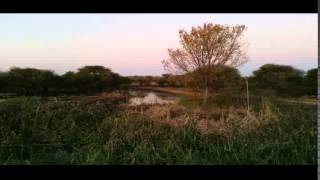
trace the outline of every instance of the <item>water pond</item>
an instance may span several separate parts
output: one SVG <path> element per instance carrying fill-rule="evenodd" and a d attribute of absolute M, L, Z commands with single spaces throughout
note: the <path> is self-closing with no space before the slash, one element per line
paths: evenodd
<path fill-rule="evenodd" d="M 178 98 L 177 96 L 167 93 L 163 93 L 151 91 L 146 91 L 137 90 L 133 91 L 129 91 L 129 94 L 133 96 L 129 101 L 129 105 L 133 106 L 145 104 L 148 105 L 159 104 L 163 105 L 164 104 L 174 104 L 177 102 Z"/>

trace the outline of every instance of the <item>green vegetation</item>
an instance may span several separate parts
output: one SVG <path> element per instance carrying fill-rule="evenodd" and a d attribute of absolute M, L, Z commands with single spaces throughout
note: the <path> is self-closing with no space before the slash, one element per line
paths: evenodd
<path fill-rule="evenodd" d="M 91 94 L 95 93 L 115 90 L 120 88 L 129 83 L 129 79 L 112 72 L 111 70 L 105 67 L 101 66 L 84 66 L 86 67 L 79 68 L 77 72 L 68 72 L 60 76 L 55 74 L 53 71 L 36 69 L 34 68 L 16 68 L 18 67 L 11 68 L 9 72 L 4 72 L 0 73 L 0 92 L 7 93 L 16 93 L 17 95 L 36 96 L 43 96 L 71 94 Z"/>
<path fill-rule="evenodd" d="M 232 26 L 206 23 L 202 26 L 192 27 L 191 31 L 179 30 L 181 48 L 168 49 L 169 59 L 163 61 L 163 67 L 182 73 L 178 75 L 166 74 L 162 76 L 138 76 L 124 77 L 103 66 L 83 66 L 75 72 L 68 72 L 59 76 L 50 70 L 12 67 L 8 72 L 0 72 L 0 164 L 293 164 L 317 164 L 317 138 L 316 134 L 317 112 L 316 100 L 317 90 L 317 69 L 312 69 L 306 72 L 286 65 L 265 64 L 248 77 L 242 77 L 237 68 L 247 61 L 245 43 L 241 37 L 247 26 L 241 25 Z M 149 92 L 161 92 L 161 98 Z M 139 94 L 147 94 L 141 98 Z"/>
<path fill-rule="evenodd" d="M 198 85 L 200 73 L 196 71 L 180 75 L 165 74 L 161 77 L 153 76 L 144 76 L 124 77 L 112 72 L 110 69 L 102 66 L 86 66 L 81 68 L 76 72 L 68 72 L 60 76 L 49 70 L 42 70 L 31 68 L 13 68 L 8 72 L 0 72 L 0 93 L 15 93 L 16 95 L 39 96 L 72 95 L 84 95 L 116 90 L 125 90 L 129 88 L 131 82 L 137 86 L 154 86 L 165 87 L 188 88 L 194 91 L 201 91 L 204 87 Z M 254 72 L 253 76 L 248 77 L 249 81 L 249 88 L 251 93 L 264 96 L 284 96 L 297 97 L 305 95 L 310 96 L 317 96 L 317 69 L 311 69 L 305 73 L 301 70 L 288 66 L 282 65 L 266 64 Z M 206 86 L 210 95 L 217 93 L 229 93 L 233 94 L 245 89 L 245 81 L 236 68 L 224 65 L 217 65 L 207 81 Z"/>
<path fill-rule="evenodd" d="M 255 71 L 253 75 L 248 77 L 249 87 L 250 92 L 256 95 L 265 96 L 297 97 L 304 96 L 317 96 L 317 76 L 318 68 L 311 69 L 306 72 L 292 67 L 293 66 L 270 64 L 265 64 Z M 208 87 L 209 94 L 224 93 L 227 91 L 234 94 L 246 88 L 244 77 L 242 77 L 237 69 L 233 67 L 219 64 L 211 74 L 206 86 Z M 203 87 L 199 81 L 199 76 L 201 76 L 197 70 L 193 72 L 180 75 L 165 74 L 161 77 L 137 77 L 130 79 L 134 82 L 139 82 L 138 85 L 145 86 L 152 86 L 149 82 L 157 82 L 159 87 L 191 88 L 192 90 L 200 92 Z"/>
<path fill-rule="evenodd" d="M 318 74 L 317 75 L 318 71 L 318 70 L 319 69 L 316 68 L 308 70 L 304 78 L 304 85 L 306 88 L 306 94 L 316 96 L 317 94 Z"/>
<path fill-rule="evenodd" d="M 172 105 L 154 105 L 150 106 L 142 105 L 134 107 L 128 106 L 128 98 L 129 78 L 122 77 L 101 66 L 88 66 L 80 68 L 78 72 L 69 72 L 61 76 L 56 75 L 52 72 L 43 70 L 13 68 L 7 73 L 0 73 L 0 84 L 2 95 L 0 101 L 0 164 L 316 164 L 316 128 L 317 106 L 311 98 L 303 99 L 302 95 L 316 96 L 316 79 L 317 69 L 310 70 L 306 74 L 289 66 L 273 65 L 264 65 L 249 78 L 250 102 L 250 112 L 247 108 L 244 79 L 240 75 L 237 69 L 227 66 L 215 67 L 216 71 L 207 83 L 210 93 L 206 104 L 202 104 L 202 97 L 191 93 L 181 93 L 186 95 L 178 97 L 178 104 Z M 161 77 L 135 77 L 131 81 L 139 80 L 142 84 L 147 85 L 151 82 L 160 82 L 158 86 L 171 88 L 179 93 L 175 87 L 197 91 L 195 83 L 197 71 L 183 75 L 165 75 Z M 28 95 L 12 97 L 12 93 L 19 95 Z M 118 89 L 118 94 L 111 92 Z"/>
<path fill-rule="evenodd" d="M 184 97 L 179 102 L 190 105 L 153 106 L 128 107 L 121 95 L 92 98 L 88 97 L 60 98 L 43 98 L 33 97 L 8 99 L 0 103 L 0 139 L 1 143 L 0 164 L 316 164 L 316 121 L 317 111 L 315 105 L 292 104 L 279 101 L 272 101 L 259 100 L 252 104 L 252 111 L 248 115 L 245 108 L 235 108 L 231 106 L 218 109 L 209 107 L 201 109 L 192 99 Z"/>
<path fill-rule="evenodd" d="M 312 69 L 305 74 L 289 66 L 271 65 L 265 65 L 255 72 L 253 76 L 249 78 L 250 100 L 250 112 L 247 108 L 244 80 L 235 68 L 224 66 L 216 69 L 215 73 L 207 84 L 211 93 L 206 104 L 202 104 L 202 97 L 189 95 L 180 96 L 176 105 L 162 105 L 129 107 L 127 90 L 130 80 L 120 76 L 101 66 L 88 66 L 80 68 L 78 72 L 69 72 L 61 76 L 56 75 L 52 72 L 34 69 L 25 69 L 13 68 L 8 73 L 0 73 L 1 92 L 5 92 L 0 100 L 0 164 L 316 164 L 316 127 L 317 107 L 315 103 L 301 97 L 303 95 L 316 95 L 316 77 L 317 69 Z M 151 82 L 160 82 L 161 86 L 188 88 L 195 91 L 192 87 L 196 76 L 196 72 L 183 75 L 166 75 L 157 78 L 151 77 L 135 77 L 145 85 Z M 117 89 L 125 90 L 117 94 L 111 92 Z M 19 95 L 28 95 L 12 98 L 12 93 Z M 88 94 L 95 95 L 101 92 L 106 92 L 95 96 L 84 96 Z M 79 96 L 69 96 L 73 94 L 83 94 Z M 289 96 L 298 98 L 284 98 Z M 60 94 L 68 96 L 56 96 Z"/>
<path fill-rule="evenodd" d="M 254 71 L 254 75 L 251 79 L 253 83 L 253 86 L 257 93 L 264 93 L 267 91 L 272 92 L 273 95 L 282 96 L 300 96 L 307 93 L 305 90 L 306 89 L 303 85 L 304 75 L 303 71 L 294 68 L 290 66 L 270 64 L 262 65 L 257 71 Z"/>

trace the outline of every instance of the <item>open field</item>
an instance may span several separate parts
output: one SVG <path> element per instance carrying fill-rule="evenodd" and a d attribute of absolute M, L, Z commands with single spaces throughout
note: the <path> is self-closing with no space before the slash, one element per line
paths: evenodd
<path fill-rule="evenodd" d="M 128 106 L 128 98 L 121 94 L 113 93 L 96 96 L 60 97 L 45 98 L 35 97 L 26 97 L 8 98 L 0 103 L 0 139 L 1 143 L 0 164 L 316 164 L 316 128 L 317 106 L 312 104 L 289 103 L 284 101 L 275 101 L 264 98 L 252 102 L 250 113 L 241 102 L 238 106 L 233 99 L 228 100 L 233 102 L 233 106 L 222 106 L 212 98 L 207 106 L 200 106 L 198 101 L 187 96 L 179 96 L 177 104 L 167 105 L 152 105 Z"/>

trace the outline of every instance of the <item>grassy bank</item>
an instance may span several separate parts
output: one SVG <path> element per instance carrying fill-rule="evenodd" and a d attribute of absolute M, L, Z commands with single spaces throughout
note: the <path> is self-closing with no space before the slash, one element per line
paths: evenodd
<path fill-rule="evenodd" d="M 33 97 L 26 98 L 13 98 L 0 102 L 0 140 L 1 144 L 0 157 L 0 164 L 316 164 L 316 123 L 317 111 L 316 106 L 312 105 L 291 104 L 283 102 L 276 102 L 265 100 L 258 100 L 252 104 L 252 109 L 249 113 L 240 102 L 239 107 L 229 106 L 222 106 L 212 100 L 208 107 L 199 107 L 196 102 L 185 97 L 180 99 L 180 105 L 127 107 L 124 101 L 120 98 L 111 101 L 107 98 L 97 98 L 93 100 L 61 99 L 55 100 Z"/>

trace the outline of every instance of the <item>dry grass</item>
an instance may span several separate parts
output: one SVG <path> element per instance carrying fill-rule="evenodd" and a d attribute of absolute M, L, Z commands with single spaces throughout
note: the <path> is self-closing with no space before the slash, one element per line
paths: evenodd
<path fill-rule="evenodd" d="M 312 98 L 308 97 L 303 97 L 299 98 L 289 98 L 291 99 L 285 98 L 277 98 L 281 101 L 283 101 L 289 103 L 300 104 L 313 105 L 317 105 L 318 103 L 318 99 L 316 97 Z"/>
<path fill-rule="evenodd" d="M 309 107 L 305 105 L 271 104 L 266 101 L 252 106 L 252 111 L 248 112 L 244 108 L 233 106 L 211 106 L 204 108 L 197 106 L 167 105 L 146 105 L 131 107 L 124 103 L 119 102 L 113 105 L 104 101 L 100 101 L 87 104 L 81 101 L 64 101 L 57 98 L 57 101 L 49 101 L 34 97 L 9 99 L 0 104 L 1 141 L 0 164 L 49 164 L 53 162 L 61 164 L 174 164 L 316 164 L 316 106 Z M 94 97 L 82 97 L 86 100 Z M 101 95 L 100 99 L 108 98 Z"/>
<path fill-rule="evenodd" d="M 235 132 L 243 132 L 247 133 L 256 130 L 259 126 L 264 125 L 275 122 L 278 120 L 277 112 L 273 111 L 271 108 L 271 104 L 267 102 L 263 102 L 261 106 L 261 110 L 258 112 L 249 111 L 244 108 L 234 108 L 236 107 L 213 109 L 209 111 L 201 109 L 202 108 L 189 109 L 181 105 L 174 104 L 166 105 L 140 106 L 134 108 L 130 107 L 126 108 L 129 116 L 132 116 L 133 113 L 139 114 L 147 117 L 154 122 L 158 122 L 176 127 L 182 127 L 191 121 L 195 122 L 198 129 L 204 134 L 216 134 L 226 136 L 231 136 Z"/>

